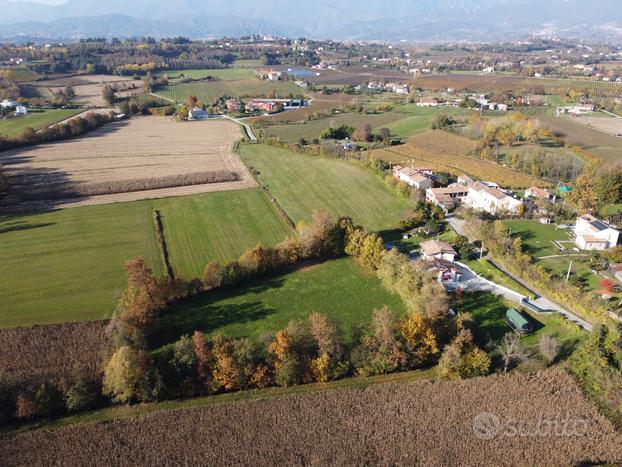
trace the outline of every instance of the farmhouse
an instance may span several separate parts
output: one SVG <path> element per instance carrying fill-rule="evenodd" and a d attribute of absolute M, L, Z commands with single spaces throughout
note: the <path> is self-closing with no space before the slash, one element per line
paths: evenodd
<path fill-rule="evenodd" d="M 580 250 L 604 250 L 616 246 L 618 242 L 619 235 L 619 231 L 613 228 L 609 225 L 591 215 L 587 214 L 578 218 L 574 227 L 575 243 Z"/>
<path fill-rule="evenodd" d="M 463 203 L 468 193 L 468 186 L 453 186 L 442 188 L 430 188 L 426 190 L 426 200 L 440 207 L 446 212 L 453 210 L 458 205 Z"/>
<path fill-rule="evenodd" d="M 422 98 L 416 105 L 420 107 L 436 107 L 440 105 L 437 99 L 433 98 Z"/>
<path fill-rule="evenodd" d="M 13 100 L 10 100 L 6 99 L 0 102 L 0 108 L 12 108 L 17 106 L 17 102 Z"/>
<path fill-rule="evenodd" d="M 493 215 L 500 212 L 516 213 L 518 208 L 524 204 L 521 201 L 503 192 L 497 188 L 488 186 L 487 184 L 480 182 L 476 182 L 468 187 L 468 192 L 465 203 L 473 209 L 487 212 Z"/>
<path fill-rule="evenodd" d="M 543 189 L 535 186 L 532 186 L 525 191 L 525 198 L 531 198 L 554 202 L 556 201 L 556 196 L 548 191 L 547 189 Z"/>
<path fill-rule="evenodd" d="M 574 116 L 582 115 L 594 112 L 595 110 L 594 105 L 588 104 L 577 104 L 577 105 L 565 107 L 558 107 L 556 112 L 558 117 L 559 116 L 564 114 L 568 114 Z"/>
<path fill-rule="evenodd" d="M 453 247 L 449 243 L 435 240 L 429 240 L 421 243 L 420 245 L 422 256 L 424 260 L 433 259 L 448 261 L 448 262 L 453 263 L 457 254 Z"/>
<path fill-rule="evenodd" d="M 429 169 L 424 169 L 406 168 L 399 166 L 394 166 L 394 177 L 404 182 L 410 186 L 418 189 L 425 190 L 433 186 L 433 180 L 429 176 Z"/>
<path fill-rule="evenodd" d="M 231 113 L 238 113 L 242 111 L 243 107 L 242 103 L 239 100 L 235 99 L 228 99 L 226 102 L 227 111 Z"/>
<path fill-rule="evenodd" d="M 196 107 L 194 108 L 188 112 L 188 120 L 202 120 L 210 118 L 210 116 L 209 112 L 203 109 Z"/>

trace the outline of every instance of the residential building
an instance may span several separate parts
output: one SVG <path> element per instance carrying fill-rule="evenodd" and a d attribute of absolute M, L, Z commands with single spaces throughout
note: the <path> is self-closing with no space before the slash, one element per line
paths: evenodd
<path fill-rule="evenodd" d="M 442 188 L 430 188 L 426 190 L 426 200 L 438 206 L 446 212 L 453 210 L 458 205 L 463 203 L 468 194 L 468 186 L 457 186 L 459 185 Z"/>
<path fill-rule="evenodd" d="M 453 247 L 449 243 L 436 240 L 429 240 L 421 243 L 420 246 L 422 256 L 424 260 L 432 259 L 443 260 L 452 263 L 455 261 L 457 254 Z"/>
<path fill-rule="evenodd" d="M 16 115 L 26 115 L 28 112 L 28 108 L 22 105 L 17 105 L 15 109 L 16 109 L 15 112 Z"/>
<path fill-rule="evenodd" d="M 464 275 L 462 268 L 458 264 L 445 260 L 433 258 L 430 258 L 423 261 L 426 270 L 436 274 L 438 281 L 448 289 L 452 289 L 456 287 Z"/>
<path fill-rule="evenodd" d="M 474 183 L 474 180 L 470 177 L 464 174 L 462 174 L 458 176 L 457 180 L 457 184 L 466 186 L 470 185 Z"/>
<path fill-rule="evenodd" d="M 243 108 L 243 106 L 242 102 L 236 99 L 229 99 L 226 101 L 226 105 L 228 112 L 234 113 L 238 113 L 242 112 Z"/>
<path fill-rule="evenodd" d="M 0 102 L 0 107 L 3 108 L 12 108 L 17 106 L 18 105 L 16 101 L 6 99 Z"/>
<path fill-rule="evenodd" d="M 609 272 L 614 275 L 615 278 L 620 282 L 622 282 L 622 263 L 611 263 L 613 264 L 609 264 Z"/>
<path fill-rule="evenodd" d="M 552 202 L 556 202 L 556 196 L 548 191 L 547 189 L 543 189 L 535 186 L 532 186 L 525 191 L 525 197 L 544 200 Z"/>
<path fill-rule="evenodd" d="M 587 214 L 578 218 L 574 227 L 575 243 L 580 250 L 604 250 L 616 246 L 619 238 L 619 231 L 615 229 L 603 221 L 591 215 Z"/>
<path fill-rule="evenodd" d="M 464 203 L 473 209 L 487 212 L 494 215 L 502 212 L 506 212 L 512 214 L 516 213 L 518 208 L 524 204 L 521 201 L 505 193 L 498 188 L 492 187 L 482 182 L 477 181 L 468 187 L 468 193 Z"/>
<path fill-rule="evenodd" d="M 210 116 L 209 112 L 203 109 L 196 107 L 194 108 L 188 112 L 188 120 L 202 120 L 210 118 Z"/>
<path fill-rule="evenodd" d="M 439 103 L 437 99 L 433 98 L 423 98 L 419 100 L 419 101 L 416 105 L 420 107 L 435 107 L 439 106 Z"/>
<path fill-rule="evenodd" d="M 426 190 L 432 187 L 434 183 L 432 179 L 429 176 L 431 171 L 428 169 L 405 168 L 400 166 L 395 166 L 393 173 L 396 178 L 417 189 Z"/>

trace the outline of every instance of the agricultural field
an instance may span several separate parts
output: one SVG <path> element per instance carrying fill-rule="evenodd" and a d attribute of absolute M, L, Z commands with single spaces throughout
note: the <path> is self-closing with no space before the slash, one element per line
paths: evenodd
<path fill-rule="evenodd" d="M 411 205 L 408 201 L 397 196 L 377 175 L 350 162 L 302 155 L 288 150 L 260 144 L 242 144 L 239 149 L 239 154 L 250 169 L 255 172 L 260 183 L 268 188 L 294 222 L 310 219 L 313 211 L 320 209 L 330 212 L 335 216 L 344 215 L 351 216 L 358 223 L 371 230 L 380 230 L 393 228 Z"/>
<path fill-rule="evenodd" d="M 236 97 L 240 98 L 245 97 L 264 97 L 271 96 L 283 98 L 288 97 L 291 95 L 297 96 L 303 94 L 302 89 L 292 82 L 270 82 L 252 78 L 244 80 L 204 82 L 170 85 L 156 91 L 154 94 L 178 102 L 184 102 L 188 96 L 194 96 L 206 103 L 211 103 L 223 96 Z"/>
<path fill-rule="evenodd" d="M 29 85 L 46 89 L 50 92 L 55 93 L 62 91 L 69 86 L 73 87 L 75 93 L 75 97 L 72 101 L 73 103 L 92 107 L 107 107 L 108 105 L 102 97 L 102 91 L 105 85 L 117 86 L 121 87 L 136 83 L 132 78 L 109 75 L 74 75 L 49 80 L 45 80 L 29 83 Z"/>
<path fill-rule="evenodd" d="M 596 116 L 581 116 L 572 120 L 576 122 L 612 136 L 617 137 L 622 137 L 622 118 L 610 116 L 601 113 Z"/>
<path fill-rule="evenodd" d="M 622 457 L 622 440 L 611 423 L 585 398 L 575 380 L 559 367 L 532 374 L 499 375 L 462 381 L 406 381 L 327 391 L 289 395 L 285 397 L 263 396 L 269 391 L 258 392 L 259 400 L 212 404 L 190 408 L 155 412 L 105 423 L 83 423 L 51 430 L 41 429 L 5 436 L 0 441 L 5 466 L 44 463 L 116 464 L 120 460 L 135 465 L 157 464 L 164 459 L 173 464 L 352 465 L 363 459 L 372 464 L 409 465 L 477 465 L 484 459 L 490 465 L 571 465 L 615 462 Z M 548 420 L 560 430 L 566 425 L 568 436 L 512 436 L 511 428 L 516 425 L 532 432 L 540 420 Z M 140 408 L 130 408 L 125 411 L 137 412 Z M 554 429 L 547 422 L 548 434 Z"/>
<path fill-rule="evenodd" d="M 622 95 L 622 83 L 607 82 L 583 79 L 535 78 L 528 78 L 517 76 L 465 72 L 445 75 L 425 75 L 415 78 L 414 86 L 435 90 L 444 90 L 451 87 L 460 90 L 466 89 L 489 93 L 496 91 L 522 91 L 531 92 L 536 88 L 544 88 L 547 94 L 555 94 L 560 89 L 590 90 L 595 91 L 604 96 L 618 97 Z"/>
<path fill-rule="evenodd" d="M 511 188 L 524 188 L 535 184 L 541 186 L 549 186 L 547 182 L 493 162 L 480 160 L 466 155 L 475 148 L 475 141 L 440 130 L 431 130 L 411 137 L 406 144 L 372 151 L 374 156 L 395 164 L 408 165 L 424 165 L 438 171 L 450 173 L 454 175 L 466 174 L 476 179 L 482 179 L 495 182 L 503 186 Z"/>
<path fill-rule="evenodd" d="M 339 322 L 345 333 L 346 341 L 351 341 L 353 327 L 371 322 L 373 310 L 386 305 L 400 315 L 406 312 L 401 299 L 386 290 L 375 276 L 362 268 L 352 258 L 342 258 L 321 263 L 303 264 L 292 271 L 278 275 L 261 278 L 242 285 L 234 290 L 221 290 L 193 298 L 174 306 L 171 310 L 160 318 L 153 333 L 154 338 L 151 347 L 158 347 L 173 341 L 185 334 L 200 330 L 211 336 L 219 335 L 256 338 L 283 328 L 292 320 L 305 319 L 313 312 L 323 313 Z"/>
<path fill-rule="evenodd" d="M 240 126 L 227 120 L 187 122 L 181 123 L 165 117 L 136 117 L 131 119 L 108 124 L 80 138 L 8 151 L 0 157 L 13 192 L 13 199 L 7 198 L 7 203 L 17 204 L 23 199 L 33 203 L 58 202 L 57 206 L 71 206 L 108 203 L 251 187 L 256 184 L 232 148 L 241 137 Z M 69 193 L 67 185 L 74 186 L 81 197 L 66 203 L 60 200 L 74 197 L 63 195 Z"/>
<path fill-rule="evenodd" d="M 260 244 L 265 245 L 274 245 L 294 234 L 286 222 L 278 213 L 261 189 L 250 189 L 216 193 L 206 196 L 182 198 L 178 203 L 167 202 L 161 205 L 160 210 L 171 263 L 176 275 L 189 279 L 202 276 L 205 266 L 210 260 L 227 261 L 237 258 L 248 249 Z"/>
<path fill-rule="evenodd" d="M 240 80 L 254 77 L 257 74 L 252 70 L 245 68 L 226 68 L 222 69 L 199 69 L 177 70 L 173 70 L 166 72 L 160 74 L 162 75 L 167 74 L 169 78 L 169 81 L 176 81 L 184 78 L 201 79 L 209 77 L 213 77 L 222 80 L 229 81 Z"/>
<path fill-rule="evenodd" d="M 389 128 L 392 136 L 398 138 L 407 138 L 429 129 L 435 116 L 440 114 L 455 115 L 461 115 L 470 113 L 453 107 L 441 108 L 424 108 L 409 104 L 401 104 L 389 103 L 394 107 L 389 111 L 378 113 L 363 114 L 359 113 L 337 113 L 328 117 L 297 124 L 275 124 L 263 127 L 265 133 L 269 136 L 276 137 L 282 140 L 294 143 L 303 138 L 309 141 L 319 137 L 322 131 L 329 127 L 336 128 L 342 125 L 347 125 L 357 129 L 362 128 L 367 124 L 371 125 L 373 130 L 377 132 L 381 128 Z M 264 123 L 274 123 L 276 119 L 268 118 L 256 119 Z M 359 102 L 369 107 L 373 107 L 378 103 L 373 101 Z M 320 110 L 314 101 L 308 112 Z M 360 103 L 354 98 L 351 103 L 355 104 Z M 292 112 L 286 112 L 286 117 Z M 296 121 L 292 117 L 289 121 Z"/>
<path fill-rule="evenodd" d="M 263 128 L 269 137 L 276 137 L 284 141 L 293 142 L 298 142 L 301 137 L 308 141 L 319 138 L 322 131 L 328 128 L 336 128 L 342 125 L 352 126 L 356 129 L 361 128 L 368 124 L 372 126 L 373 130 L 377 132 L 379 128 L 385 127 L 390 123 L 401 119 L 403 116 L 397 113 L 389 112 L 374 114 L 346 113 L 347 114 L 336 114 L 329 117 L 300 124 L 271 125 Z"/>
<path fill-rule="evenodd" d="M 510 229 L 513 236 L 520 236 L 528 253 L 535 257 L 539 264 L 558 276 L 565 276 L 572 260 L 571 274 L 575 276 L 591 290 L 597 290 L 602 277 L 591 272 L 590 257 L 588 253 L 578 253 L 572 249 L 576 246 L 568 231 L 557 229 L 554 224 L 543 225 L 533 220 L 508 220 L 504 223 Z M 561 250 L 552 242 L 559 241 L 565 250 Z"/>
<path fill-rule="evenodd" d="M 26 116 L 17 117 L 6 119 L 0 119 L 0 135 L 4 135 L 10 138 L 14 138 L 20 135 L 23 130 L 30 127 L 36 130 L 52 125 L 58 122 L 79 114 L 83 110 L 77 109 L 51 109 L 39 112 L 31 110 Z"/>
<path fill-rule="evenodd" d="M 110 343 L 105 331 L 107 321 L 92 321 L 83 323 L 66 323 L 53 325 L 0 329 L 0 341 L 3 351 L 0 355 L 0 372 L 3 376 L 3 383 L 18 384 L 32 383 L 37 386 L 49 379 L 73 378 L 78 372 L 93 378 L 98 377 Z"/>
<path fill-rule="evenodd" d="M 274 244 L 292 233 L 275 211 L 260 189 L 252 189 L 163 199 L 65 209 L 40 214 L 8 215 L 0 217 L 0 247 L 4 259 L 0 266 L 0 294 L 3 298 L 3 312 L 0 317 L 0 328 L 70 321 L 83 321 L 109 318 L 125 284 L 124 263 L 132 257 L 142 256 L 157 276 L 164 272 L 157 243 L 153 218 L 153 209 L 161 210 L 164 232 L 174 271 L 189 279 L 201 273 L 206 263 L 211 259 L 230 260 L 237 258 L 245 250 L 258 244 Z"/>
<path fill-rule="evenodd" d="M 583 148 L 590 153 L 600 158 L 605 161 L 614 163 L 620 161 L 622 154 L 622 138 L 618 138 L 609 134 L 604 133 L 579 122 L 578 118 L 566 117 L 541 117 L 540 119 L 543 124 L 554 132 L 558 132 L 568 145 L 579 146 Z M 605 121 L 609 119 L 604 118 Z"/>

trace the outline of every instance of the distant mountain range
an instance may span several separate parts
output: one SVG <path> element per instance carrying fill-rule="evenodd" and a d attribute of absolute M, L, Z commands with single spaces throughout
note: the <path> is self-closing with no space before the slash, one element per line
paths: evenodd
<path fill-rule="evenodd" d="M 196 38 L 235 36 L 260 33 L 293 37 L 301 36 L 319 38 L 436 41 L 521 39 L 533 35 L 615 40 L 622 38 L 622 11 L 618 0 L 502 0 L 395 0 L 390 2 L 366 0 L 125 0 L 71 0 L 61 5 L 45 5 L 25 1 L 15 2 L 0 0 L 0 38 L 19 38 L 74 39 L 92 36 L 118 37 L 147 36 L 159 37 L 181 35 Z"/>

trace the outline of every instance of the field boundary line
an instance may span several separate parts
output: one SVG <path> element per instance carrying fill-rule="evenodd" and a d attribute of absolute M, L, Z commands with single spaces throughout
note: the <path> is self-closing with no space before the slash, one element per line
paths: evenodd
<path fill-rule="evenodd" d="M 171 265 L 167 246 L 166 241 L 164 235 L 164 229 L 161 217 L 161 212 L 157 209 L 153 209 L 153 220 L 155 228 L 161 259 L 166 273 L 170 280 L 174 279 L 174 273 L 173 269 Z"/>

